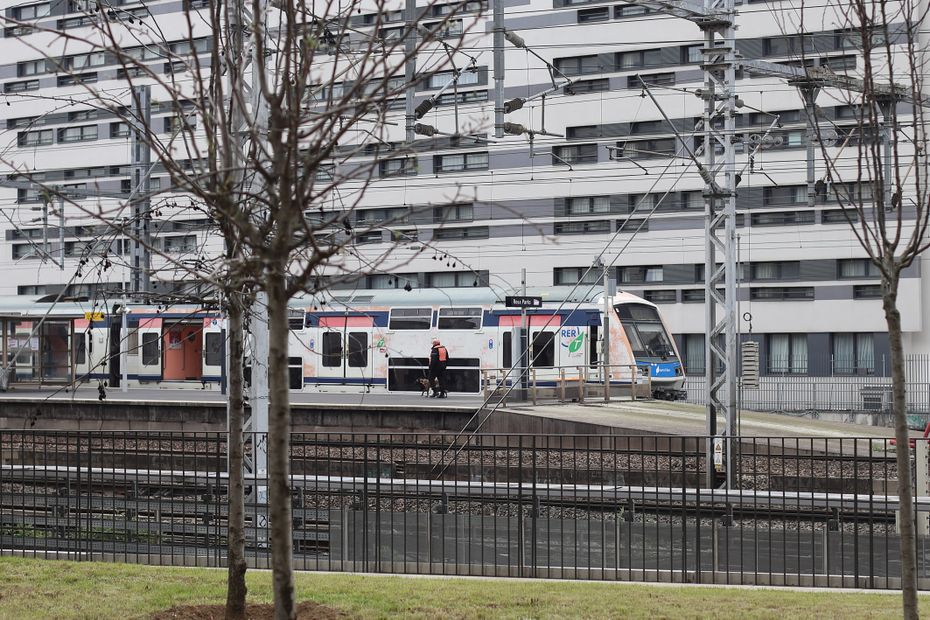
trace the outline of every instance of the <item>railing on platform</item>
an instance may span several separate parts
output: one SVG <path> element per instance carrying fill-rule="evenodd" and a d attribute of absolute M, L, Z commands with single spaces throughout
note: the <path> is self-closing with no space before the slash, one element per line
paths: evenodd
<path fill-rule="evenodd" d="M 443 434 L 293 434 L 291 453 L 295 565 L 298 569 L 713 583 L 899 588 L 900 558 L 895 522 L 898 508 L 896 463 L 890 440 L 870 438 L 743 438 L 738 445 L 734 488 L 706 488 L 706 437 L 484 434 L 466 438 Z M 220 433 L 56 432 L 0 431 L 0 550 L 37 557 L 140 562 L 153 564 L 221 566 L 225 564 L 227 516 L 226 435 Z M 930 590 L 930 499 L 926 440 L 915 440 L 917 472 L 915 479 L 920 587 Z M 247 556 L 251 567 L 269 566 L 268 506 L 247 500 Z M 268 483 L 254 476 L 245 482 L 250 489 Z"/>
<path fill-rule="evenodd" d="M 651 376 L 641 368 L 633 364 L 593 364 L 544 367 L 531 367 L 527 370 L 526 399 L 534 405 L 544 402 L 575 402 L 582 403 L 593 400 L 608 402 L 613 398 L 626 397 L 632 400 L 651 397 L 652 391 Z M 481 370 L 481 386 L 484 399 L 520 400 L 520 371 L 507 368 L 486 368 Z"/>

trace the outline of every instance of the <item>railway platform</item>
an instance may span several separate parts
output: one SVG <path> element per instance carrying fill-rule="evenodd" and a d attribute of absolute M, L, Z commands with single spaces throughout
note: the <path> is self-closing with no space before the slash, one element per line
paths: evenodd
<path fill-rule="evenodd" d="M 554 435 L 699 436 L 706 434 L 704 406 L 677 402 L 646 400 L 531 405 L 511 402 L 488 415 L 488 409 L 475 416 L 483 401 L 478 394 L 452 394 L 446 399 L 424 398 L 412 393 L 387 393 L 291 392 L 294 431 L 305 432 L 334 430 L 383 432 L 398 431 L 452 432 L 481 430 L 496 433 L 533 433 Z M 182 389 L 130 388 L 128 392 L 110 388 L 101 402 L 96 386 L 82 386 L 73 390 L 22 387 L 0 394 L 0 428 L 44 428 L 66 430 L 147 430 L 216 431 L 225 429 L 225 397 L 219 391 Z M 893 428 L 828 421 L 770 413 L 743 411 L 738 424 L 742 438 L 805 438 L 842 439 L 883 440 L 893 436 Z"/>

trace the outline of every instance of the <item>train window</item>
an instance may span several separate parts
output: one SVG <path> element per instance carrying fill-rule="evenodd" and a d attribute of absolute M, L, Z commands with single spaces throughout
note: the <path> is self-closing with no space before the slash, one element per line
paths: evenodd
<path fill-rule="evenodd" d="M 363 332 L 351 332 L 347 334 L 348 354 L 348 366 L 356 368 L 366 367 L 368 364 L 368 334 Z"/>
<path fill-rule="evenodd" d="M 542 331 L 536 333 L 533 339 L 532 346 L 532 355 L 531 366 L 538 368 L 550 368 L 554 366 L 555 359 L 554 342 L 554 333 L 549 331 Z"/>
<path fill-rule="evenodd" d="M 220 366 L 223 364 L 224 346 L 223 334 L 215 332 L 205 333 L 205 365 Z"/>
<path fill-rule="evenodd" d="M 512 332 L 508 331 L 503 334 L 501 347 L 503 347 L 502 356 L 502 364 L 504 369 L 509 369 L 513 366 L 512 357 Z"/>
<path fill-rule="evenodd" d="M 288 315 L 288 327 L 290 331 L 302 331 L 305 327 L 305 312 L 301 310 L 289 310 Z"/>
<path fill-rule="evenodd" d="M 142 355 L 142 365 L 147 366 L 158 365 L 160 361 L 159 342 L 160 334 L 156 333 L 142 333 L 142 345 L 141 349 Z"/>
<path fill-rule="evenodd" d="M 482 321 L 482 312 L 481 308 L 475 307 L 469 308 L 439 308 L 438 329 L 443 330 L 480 330 Z"/>
<path fill-rule="evenodd" d="M 87 335 L 84 331 L 73 334 L 74 363 L 77 365 L 81 365 L 86 363 L 86 355 L 87 347 L 86 349 Z"/>
<path fill-rule="evenodd" d="M 674 354 L 674 350 L 663 325 L 655 308 L 642 304 L 622 304 L 614 306 L 620 318 L 634 355 L 637 359 L 642 358 L 657 358 L 666 359 Z"/>
<path fill-rule="evenodd" d="M 340 367 L 342 363 L 343 350 L 342 346 L 343 342 L 341 332 L 324 332 L 322 335 L 322 367 Z"/>
<path fill-rule="evenodd" d="M 430 329 L 432 320 L 432 308 L 396 308 L 391 310 L 390 314 L 389 325 L 389 330 L 426 330 Z"/>
<path fill-rule="evenodd" d="M 138 351 L 139 345 L 139 333 L 137 328 L 129 329 L 127 340 L 127 350 L 130 355 Z"/>

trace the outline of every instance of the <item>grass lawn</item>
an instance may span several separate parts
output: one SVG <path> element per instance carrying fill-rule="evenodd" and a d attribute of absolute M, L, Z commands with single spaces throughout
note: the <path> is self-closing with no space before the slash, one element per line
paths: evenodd
<path fill-rule="evenodd" d="M 753 619 L 824 618 L 848 620 L 867 618 L 901 618 L 899 595 L 725 588 L 651 586 L 631 584 L 471 579 L 444 579 L 299 573 L 296 579 L 299 600 L 310 599 L 358 618 L 502 618 L 525 619 L 550 618 L 686 618 Z M 144 567 L 132 565 L 31 560 L 0 557 L 0 619 L 83 618 L 119 619 L 144 618 L 151 613 L 179 605 L 222 603 L 225 599 L 225 570 Z M 252 571 L 248 576 L 250 602 L 271 602 L 270 573 Z M 921 599 L 921 615 L 930 615 L 930 595 Z"/>

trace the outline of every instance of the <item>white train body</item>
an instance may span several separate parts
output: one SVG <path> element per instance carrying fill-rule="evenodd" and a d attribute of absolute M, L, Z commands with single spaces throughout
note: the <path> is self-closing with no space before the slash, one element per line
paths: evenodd
<path fill-rule="evenodd" d="M 481 388 L 482 374 L 508 384 L 517 373 L 508 371 L 515 363 L 515 342 L 524 319 L 520 309 L 506 308 L 491 289 L 388 291 L 331 298 L 325 305 L 316 300 L 296 299 L 290 303 L 289 373 L 292 390 L 356 390 L 419 391 L 416 380 L 426 374 L 431 340 L 437 337 L 450 352 L 447 379 L 451 392 L 477 393 Z M 132 305 L 124 317 L 117 306 L 107 315 L 82 302 L 8 301 L 0 307 L 2 361 L 15 368 L 10 374 L 12 381 L 48 383 L 79 381 L 105 381 L 116 385 L 126 376 L 130 385 L 218 386 L 225 381 L 225 319 L 216 312 L 193 306 L 161 308 Z M 538 385 L 553 385 L 561 376 L 574 377 L 583 371 L 593 380 L 601 380 L 604 337 L 603 297 L 566 301 L 551 291 L 542 291 L 543 306 L 526 310 L 532 373 Z M 657 395 L 674 396 L 683 384 L 683 374 L 677 350 L 654 304 L 621 292 L 609 300 L 610 381 L 628 384 L 637 368 L 649 374 Z"/>

